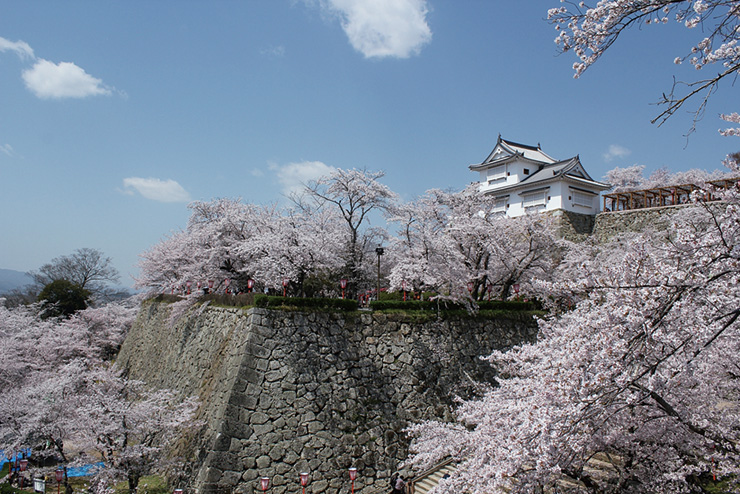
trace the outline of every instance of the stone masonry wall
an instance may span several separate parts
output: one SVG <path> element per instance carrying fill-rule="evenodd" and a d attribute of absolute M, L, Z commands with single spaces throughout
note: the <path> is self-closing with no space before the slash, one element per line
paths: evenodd
<path fill-rule="evenodd" d="M 604 243 L 621 234 L 632 232 L 640 232 L 652 229 L 658 231 L 667 229 L 675 217 L 687 209 L 697 207 L 692 205 L 671 206 L 602 213 L 596 216 L 593 235 L 597 243 Z"/>
<path fill-rule="evenodd" d="M 598 243 L 605 243 L 620 235 L 650 230 L 661 231 L 666 230 L 677 217 L 688 209 L 698 207 L 691 204 L 609 212 L 603 212 L 595 216 L 580 214 L 562 210 L 557 210 L 551 213 L 555 220 L 555 226 L 558 232 L 562 237 L 572 241 L 583 241 L 591 237 Z M 724 207 L 723 203 L 719 202 L 708 205 L 713 209 L 718 209 Z"/>
<path fill-rule="evenodd" d="M 390 475 L 408 455 L 408 442 L 402 430 L 408 425 L 426 419 L 450 419 L 454 395 L 469 396 L 474 390 L 473 382 L 492 382 L 494 369 L 478 358 L 496 348 L 504 348 L 535 337 L 536 325 L 533 318 L 482 320 L 470 318 L 413 322 L 404 317 L 365 312 L 339 314 L 207 308 L 170 323 L 168 304 L 146 302 L 118 357 L 118 365 L 126 369 L 130 377 L 200 397 L 204 430 L 189 458 L 194 463 L 193 488 L 200 493 L 251 493 L 259 490 L 259 477 L 268 475 L 272 480 L 271 494 L 301 491 L 297 475 L 303 470 L 311 473 L 310 493 L 349 492 L 348 466 L 359 468 L 355 488 L 359 493 L 386 492 Z"/>

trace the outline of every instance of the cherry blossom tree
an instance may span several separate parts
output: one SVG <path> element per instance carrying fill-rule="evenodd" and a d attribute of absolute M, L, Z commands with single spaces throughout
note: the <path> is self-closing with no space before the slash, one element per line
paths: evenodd
<path fill-rule="evenodd" d="M 487 358 L 500 374 L 497 382 L 477 398 L 460 403 L 455 423 L 426 422 L 410 428 L 416 453 L 410 461 L 423 468 L 449 456 L 458 461 L 458 471 L 441 481 L 437 492 L 540 492 L 560 489 L 567 478 L 571 490 L 585 492 L 698 492 L 711 478 L 720 478 L 736 490 L 740 472 L 740 415 L 736 355 L 740 345 L 740 293 L 737 289 L 740 278 L 740 193 L 734 189 L 710 191 L 726 201 L 719 205 L 699 202 L 679 213 L 672 228 L 662 234 L 647 231 L 602 247 L 588 242 L 569 251 L 560 269 L 568 277 L 552 283 L 539 282 L 556 299 L 565 295 L 568 303 L 554 304 L 551 316 L 541 321 L 538 341 L 505 352 L 495 351 Z M 706 91 L 699 113 L 719 81 L 738 72 L 738 1 L 605 1 L 591 8 L 580 2 L 550 10 L 549 16 L 561 33 L 557 40 L 565 50 L 574 50 L 580 61 L 574 65 L 578 77 L 631 25 L 669 22 L 669 13 L 689 28 L 702 24 L 709 35 L 697 42 L 690 62 L 697 68 L 717 62 L 725 67 L 717 77 L 686 84 L 686 94 L 671 93 L 664 98 L 667 108 L 655 121 L 664 121 L 693 96 Z M 731 155 L 726 162 L 734 176 L 738 175 L 737 158 Z M 737 114 L 721 116 L 730 123 L 740 122 Z M 609 468 L 594 469 L 594 458 Z M 726 135 L 738 135 L 737 128 L 721 131 Z"/>
<path fill-rule="evenodd" d="M 669 92 L 660 101 L 666 108 L 652 121 L 661 123 L 677 112 L 687 102 L 697 97 L 700 101 L 695 112 L 695 120 L 700 117 L 710 97 L 718 88 L 721 81 L 734 79 L 740 70 L 740 51 L 737 46 L 740 35 L 740 3 L 735 0 L 639 0 L 601 0 L 592 7 L 583 3 L 567 2 L 548 11 L 548 18 L 559 32 L 556 41 L 564 51 L 573 51 L 579 59 L 573 65 L 576 77 L 581 76 L 584 71 L 598 60 L 613 43 L 631 27 L 656 26 L 676 22 L 697 33 L 692 46 L 682 52 L 673 54 L 676 65 L 688 61 L 701 74 L 716 66 L 720 67 L 706 77 L 675 83 Z"/>
<path fill-rule="evenodd" d="M 96 475 L 95 483 L 104 488 L 120 478 L 127 479 L 130 494 L 135 494 L 141 477 L 170 467 L 174 460 L 162 453 L 187 430 L 196 428 L 201 424 L 193 419 L 198 404 L 195 398 L 183 399 L 167 390 L 150 390 L 141 382 L 123 378 L 120 372 L 109 368 L 100 368 L 86 376 L 87 391 L 81 398 L 80 413 L 86 420 L 80 424 L 78 437 L 84 450 L 97 451 L 106 467 Z"/>
<path fill-rule="evenodd" d="M 459 461 L 458 471 L 440 485 L 441 492 L 493 492 L 499 488 L 514 492 L 531 492 L 556 487 L 569 476 L 582 492 L 690 492 L 714 476 L 736 483 L 740 467 L 740 409 L 736 403 L 739 390 L 736 355 L 740 347 L 740 293 L 737 288 L 740 281 L 740 201 L 736 190 L 723 193 L 727 205 L 699 204 L 684 211 L 664 237 L 649 233 L 621 242 L 618 248 L 599 249 L 589 245 L 578 266 L 583 275 L 551 284 L 551 293 L 573 293 L 575 307 L 542 321 L 539 341 L 504 352 L 495 352 L 487 358 L 499 372 L 498 386 L 459 406 L 456 424 L 429 422 L 412 427 L 414 462 L 423 467 L 449 456 Z M 610 465 L 611 475 L 595 475 L 591 462 L 595 455 Z"/>
<path fill-rule="evenodd" d="M 466 277 L 462 274 L 451 273 L 452 268 L 461 264 L 461 262 L 451 262 L 459 255 L 443 240 L 446 223 L 447 211 L 443 208 L 439 197 L 444 192 L 432 190 L 414 201 L 397 205 L 389 214 L 388 221 L 398 226 L 396 235 L 391 237 L 387 255 L 388 261 L 392 267 L 389 274 L 390 287 L 397 289 L 402 288 L 404 281 L 409 289 L 423 291 L 449 291 L 450 280 L 454 278 L 458 280 Z"/>
<path fill-rule="evenodd" d="M 295 293 L 304 297 L 320 285 L 314 282 L 329 273 L 341 268 L 342 253 L 341 244 L 341 222 L 334 211 L 321 208 L 316 209 L 294 208 L 286 210 L 280 215 L 273 218 L 262 228 L 260 234 L 241 243 L 237 250 L 240 256 L 253 259 L 253 277 L 259 284 L 278 290 L 282 290 L 282 280 L 287 279 L 293 284 Z M 306 283 L 315 285 L 310 290 Z"/>
<path fill-rule="evenodd" d="M 351 286 L 355 286 L 372 272 L 366 255 L 385 233 L 379 228 L 367 229 L 371 213 L 387 211 L 397 199 L 397 195 L 378 181 L 385 173 L 354 169 L 348 170 L 338 169 L 329 175 L 308 183 L 302 197 L 293 197 L 296 204 L 309 209 L 327 207 L 336 211 L 344 224 L 344 233 L 340 241 L 343 249 L 344 274 L 350 281 Z"/>
<path fill-rule="evenodd" d="M 225 278 L 234 279 L 233 289 L 246 288 L 246 280 L 254 276 L 254 264 L 264 253 L 263 248 L 244 254 L 244 244 L 258 242 L 280 217 L 280 211 L 275 205 L 261 206 L 243 203 L 237 199 L 218 199 L 210 202 L 194 202 L 189 206 L 192 212 L 186 229 L 171 235 L 140 255 L 140 275 L 136 281 L 136 287 L 156 292 L 175 292 L 183 294 L 187 291 L 187 282 L 191 283 L 190 292 L 196 291 L 198 282 L 206 283 L 210 280 L 214 281 L 214 291 L 225 290 Z"/>
<path fill-rule="evenodd" d="M 606 173 L 605 179 L 607 183 L 612 185 L 611 191 L 618 192 L 641 189 L 645 181 L 645 179 L 643 175 L 645 167 L 644 165 L 634 165 L 627 167 L 616 167 Z"/>
<path fill-rule="evenodd" d="M 625 168 L 616 167 L 606 173 L 605 180 L 613 186 L 612 191 L 619 192 L 691 184 L 701 187 L 712 181 L 735 177 L 735 172 L 726 170 L 715 170 L 711 172 L 700 169 L 693 169 L 671 173 L 667 168 L 658 168 L 647 178 L 643 176 L 645 165 L 633 165 Z"/>
<path fill-rule="evenodd" d="M 4 449 L 34 448 L 33 457 L 53 456 L 65 463 L 74 462 L 76 453 L 98 451 L 107 463 L 107 468 L 98 474 L 101 479 L 127 479 L 134 489 L 141 475 L 153 469 L 160 469 L 170 465 L 163 450 L 185 426 L 198 426 L 192 417 L 196 404 L 193 399 L 183 399 L 165 390 L 148 390 L 142 383 L 125 380 L 110 364 L 138 310 L 136 301 L 81 310 L 66 320 L 41 319 L 35 307 L 22 306 L 11 309 L 0 306 L 0 337 L 4 338 L 0 350 L 0 385 L 4 391 L 0 405 L 0 446 Z M 69 452 L 69 444 L 74 444 L 74 450 Z"/>
<path fill-rule="evenodd" d="M 66 464 L 74 459 L 67 447 L 79 433 L 79 425 L 88 419 L 80 413 L 79 404 L 85 389 L 85 377 L 95 367 L 108 364 L 115 355 L 138 309 L 132 300 L 77 312 L 72 317 L 62 320 L 40 318 L 35 306 L 21 306 L 10 309 L 0 306 L 0 334 L 4 343 L 0 348 L 0 384 L 3 390 L 3 398 L 0 402 L 0 444 L 4 448 L 14 450 L 24 447 L 34 447 L 33 458 L 52 457 Z"/>
<path fill-rule="evenodd" d="M 519 218 L 511 218 L 494 211 L 494 205 L 490 198 L 478 193 L 477 187 L 473 185 L 460 192 L 430 191 L 417 201 L 397 207 L 389 220 L 399 225 L 398 236 L 394 239 L 391 257 L 393 265 L 390 275 L 391 286 L 397 288 L 405 281 L 415 287 L 438 291 L 458 300 L 469 299 L 482 300 L 490 289 L 497 298 L 504 299 L 510 297 L 512 285 L 526 283 L 535 278 L 546 277 L 558 260 L 556 247 L 561 243 L 555 235 L 548 215 L 530 215 Z"/>
<path fill-rule="evenodd" d="M 187 228 L 163 240 L 141 255 L 140 270 L 137 286 L 155 292 L 186 294 L 189 281 L 191 294 L 196 295 L 198 281 L 203 288 L 208 280 L 214 280 L 214 291 L 225 291 L 225 278 L 231 279 L 231 290 L 247 290 L 247 280 L 253 280 L 256 286 L 282 290 L 283 279 L 290 280 L 296 293 L 305 295 L 305 282 L 328 271 L 337 270 L 344 259 L 342 221 L 335 210 L 321 207 L 314 203 L 292 208 L 280 208 L 276 205 L 258 206 L 231 199 L 218 199 L 210 202 L 197 202 L 190 205 L 192 212 Z"/>

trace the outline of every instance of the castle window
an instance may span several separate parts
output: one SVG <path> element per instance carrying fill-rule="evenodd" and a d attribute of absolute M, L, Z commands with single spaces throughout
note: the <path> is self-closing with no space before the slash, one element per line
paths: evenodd
<path fill-rule="evenodd" d="M 546 191 L 542 191 L 523 195 L 523 201 L 522 205 L 526 212 L 535 212 L 541 210 L 545 208 L 546 200 Z"/>
<path fill-rule="evenodd" d="M 488 184 L 492 185 L 505 182 L 506 180 L 506 176 L 505 171 L 503 167 L 496 167 L 488 171 L 487 178 Z"/>
<path fill-rule="evenodd" d="M 589 194 L 577 191 L 573 191 L 573 204 L 578 206 L 582 206 L 591 208 L 593 204 L 593 197 Z"/>
<path fill-rule="evenodd" d="M 530 171 L 529 173 L 529 169 L 525 168 L 523 170 L 523 174 L 525 175 L 529 175 Z"/>

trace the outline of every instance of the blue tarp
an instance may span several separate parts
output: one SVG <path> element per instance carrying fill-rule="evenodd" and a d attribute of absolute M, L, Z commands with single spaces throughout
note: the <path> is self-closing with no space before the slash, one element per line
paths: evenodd
<path fill-rule="evenodd" d="M 29 458 L 31 455 L 31 448 L 24 448 L 18 451 L 14 451 L 8 450 L 7 452 L 0 450 L 0 470 L 8 461 L 8 459 L 15 459 L 15 455 L 20 457 L 18 458 Z"/>
<path fill-rule="evenodd" d="M 67 467 L 67 473 L 68 477 L 73 477 L 90 476 L 95 474 L 96 472 L 104 467 L 104 463 L 102 462 L 95 463 L 76 467 Z"/>
<path fill-rule="evenodd" d="M 89 464 L 81 466 L 67 468 L 67 477 L 74 477 L 91 476 L 95 474 L 98 470 L 104 467 L 104 462 L 99 462 L 97 463 Z M 3 454 L 0 458 L 0 470 L 8 461 Z"/>

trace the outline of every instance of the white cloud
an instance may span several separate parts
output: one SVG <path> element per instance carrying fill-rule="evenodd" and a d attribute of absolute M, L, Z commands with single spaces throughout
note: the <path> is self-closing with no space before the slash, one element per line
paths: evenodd
<path fill-rule="evenodd" d="M 609 147 L 606 153 L 603 154 L 603 159 L 608 162 L 618 158 L 623 158 L 631 154 L 631 151 L 623 146 L 613 144 L 609 146 Z"/>
<path fill-rule="evenodd" d="M 282 58 L 285 54 L 285 50 L 284 46 L 270 46 L 260 50 L 260 54 L 267 57 Z"/>
<path fill-rule="evenodd" d="M 32 68 L 23 71 L 22 76 L 28 89 L 32 91 L 37 97 L 44 99 L 77 98 L 83 98 L 88 96 L 105 95 L 111 94 L 111 90 L 102 84 L 101 80 L 93 77 L 72 62 L 61 62 L 57 64 L 40 58 Z"/>
<path fill-rule="evenodd" d="M 318 161 L 302 161 L 281 166 L 270 164 L 270 170 L 274 171 L 277 178 L 282 187 L 283 194 L 288 195 L 294 192 L 300 192 L 305 184 L 335 171 L 335 168 Z"/>
<path fill-rule="evenodd" d="M 123 179 L 124 192 L 133 196 L 135 190 L 145 198 L 161 202 L 190 202 L 190 196 L 180 184 L 171 179 L 165 181 L 155 178 L 149 178 L 132 177 Z"/>
<path fill-rule="evenodd" d="M 2 152 L 8 156 L 12 156 L 14 155 L 14 151 L 11 145 L 6 143 L 7 144 L 0 145 L 0 152 Z"/>
<path fill-rule="evenodd" d="M 112 94 L 111 88 L 104 85 L 101 80 L 86 73 L 83 69 L 71 62 L 61 62 L 57 64 L 47 60 L 36 57 L 33 50 L 28 43 L 21 41 L 12 42 L 0 36 L 0 53 L 8 51 L 16 53 L 21 59 L 35 62 L 32 67 L 23 71 L 22 76 L 27 88 L 38 97 L 43 99 L 82 98 L 91 96 Z"/>
<path fill-rule="evenodd" d="M 405 58 L 418 54 L 423 46 L 431 41 L 432 33 L 426 21 L 427 7 L 426 0 L 320 0 L 325 10 L 339 17 L 344 31 L 353 47 L 367 58 L 379 58 L 388 57 Z"/>
<path fill-rule="evenodd" d="M 35 59 L 34 53 L 30 46 L 26 42 L 22 41 L 12 42 L 4 38 L 0 37 L 0 52 L 10 51 L 14 52 L 22 59 Z"/>

